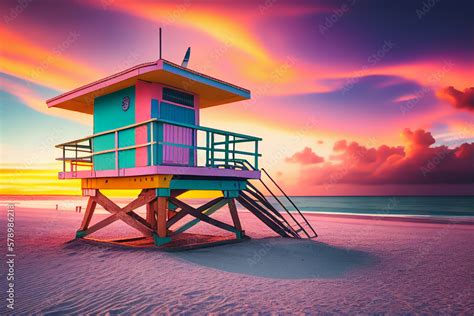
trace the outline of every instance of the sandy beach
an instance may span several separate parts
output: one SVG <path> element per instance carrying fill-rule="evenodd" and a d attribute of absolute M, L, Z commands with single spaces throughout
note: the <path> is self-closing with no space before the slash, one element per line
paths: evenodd
<path fill-rule="evenodd" d="M 52 207 L 32 208 L 30 204 L 21 203 L 15 209 L 15 314 L 48 313 L 111 313 L 226 313 L 237 314 L 249 312 L 280 313 L 416 313 L 471 314 L 474 310 L 474 246 L 473 242 L 474 224 L 436 223 L 334 216 L 308 215 L 309 219 L 316 229 L 320 237 L 314 240 L 295 240 L 279 238 L 247 212 L 240 212 L 245 232 L 253 239 L 241 243 L 181 252 L 167 253 L 153 249 L 131 248 L 102 244 L 91 244 L 83 241 L 67 242 L 72 239 L 83 215 L 72 211 L 56 210 Z M 119 222 L 95 236 L 102 238 L 136 235 L 134 231 Z M 205 223 L 201 223 L 191 230 L 196 233 L 223 234 Z M 6 206 L 7 198 L 3 198 L 0 221 L 3 233 L 6 226 Z M 227 212 L 221 210 L 215 217 L 228 222 Z M 1 313 L 12 313 L 3 304 Z M 2 269 L 2 280 L 6 277 Z"/>

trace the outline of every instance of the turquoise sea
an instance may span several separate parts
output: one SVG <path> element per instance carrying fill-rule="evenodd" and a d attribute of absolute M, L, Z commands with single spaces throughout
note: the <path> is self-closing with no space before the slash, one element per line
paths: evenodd
<path fill-rule="evenodd" d="M 382 215 L 394 215 L 427 216 L 474 217 L 474 196 L 376 196 L 353 196 L 331 197 L 304 197 L 299 196 L 291 198 L 301 211 L 308 212 L 336 213 L 359 214 Z M 278 197 L 290 211 L 294 210 L 284 197 Z M 272 198 L 267 198 L 276 206 L 279 204 Z"/>

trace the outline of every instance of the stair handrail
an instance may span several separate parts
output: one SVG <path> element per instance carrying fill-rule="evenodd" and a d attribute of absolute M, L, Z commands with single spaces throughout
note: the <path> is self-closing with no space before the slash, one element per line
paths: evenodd
<path fill-rule="evenodd" d="M 318 236 L 311 224 L 310 224 L 306 218 L 299 209 L 296 205 L 290 198 L 283 190 L 275 181 L 264 168 L 261 168 L 261 169 L 268 177 L 280 191 L 287 199 L 289 201 L 299 214 L 304 220 L 309 228 L 311 229 L 315 236 L 316 237 Z M 304 230 L 305 232 L 308 236 L 308 238 L 310 238 L 306 231 Z M 299 226 L 302 228 L 300 224 Z"/>
<path fill-rule="evenodd" d="M 318 236 L 314 229 L 296 205 L 290 198 L 276 182 L 269 174 L 264 168 L 260 168 L 280 191 L 297 211 L 299 215 L 303 218 L 307 226 L 310 228 L 314 235 L 314 238 Z M 292 214 L 277 197 L 264 182 L 261 178 L 260 182 L 282 207 L 298 226 L 299 226 L 300 230 L 304 232 L 308 238 L 312 238 L 303 226 L 296 220 Z M 253 170 L 257 170 L 247 161 L 245 160 L 240 162 L 244 168 L 246 164 Z M 288 226 L 290 224 L 287 222 Z"/>
<path fill-rule="evenodd" d="M 270 189 L 260 178 L 260 181 L 262 184 L 266 189 L 280 205 L 292 219 L 299 227 L 302 231 L 304 231 L 308 238 L 310 238 L 309 234 L 306 232 L 302 226 L 291 213 Z M 291 229 L 296 231 L 286 220 L 282 215 L 281 217 L 287 224 Z"/>

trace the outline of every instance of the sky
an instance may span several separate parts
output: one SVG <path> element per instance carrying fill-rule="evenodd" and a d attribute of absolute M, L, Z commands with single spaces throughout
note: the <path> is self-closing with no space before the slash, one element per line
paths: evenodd
<path fill-rule="evenodd" d="M 115 0 L 85 1 L 17 1 L 0 2 L 0 15 L 1 187 L 4 194 L 80 194 L 78 181 L 56 181 L 58 151 L 54 148 L 55 144 L 92 134 L 92 117 L 59 109 L 48 109 L 45 102 L 49 98 L 141 63 L 158 60 L 158 28 L 163 27 L 163 58 L 180 64 L 187 47 L 192 47 L 189 68 L 252 90 L 252 100 L 205 109 L 201 114 L 201 125 L 263 137 L 261 166 L 270 171 L 291 195 L 409 195 L 474 194 L 474 21 L 467 13 L 474 9 L 473 1 L 285 1 L 273 0 L 251 1 L 121 1 Z"/>

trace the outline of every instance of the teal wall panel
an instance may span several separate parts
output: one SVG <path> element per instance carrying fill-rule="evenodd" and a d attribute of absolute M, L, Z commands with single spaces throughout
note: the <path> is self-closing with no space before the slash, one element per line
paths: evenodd
<path fill-rule="evenodd" d="M 94 134 L 130 125 L 135 123 L 135 87 L 129 87 L 101 97 L 97 97 L 94 102 Z M 94 170 L 104 170 L 115 169 L 115 153 L 99 155 L 94 157 Z M 112 134 L 100 136 L 94 139 L 94 152 L 104 150 L 113 149 L 115 136 Z M 119 152 L 119 168 L 128 168 L 135 167 L 135 149 Z M 131 146 L 135 145 L 135 133 L 134 129 L 119 132 L 119 147 Z M 130 104 L 127 111 L 122 110 L 122 101 L 125 96 L 130 97 Z"/>
<path fill-rule="evenodd" d="M 165 102 L 160 102 L 160 116 L 162 119 L 184 123 L 194 125 L 195 123 L 195 110 L 191 108 L 187 108 L 180 106 L 175 105 Z"/>

